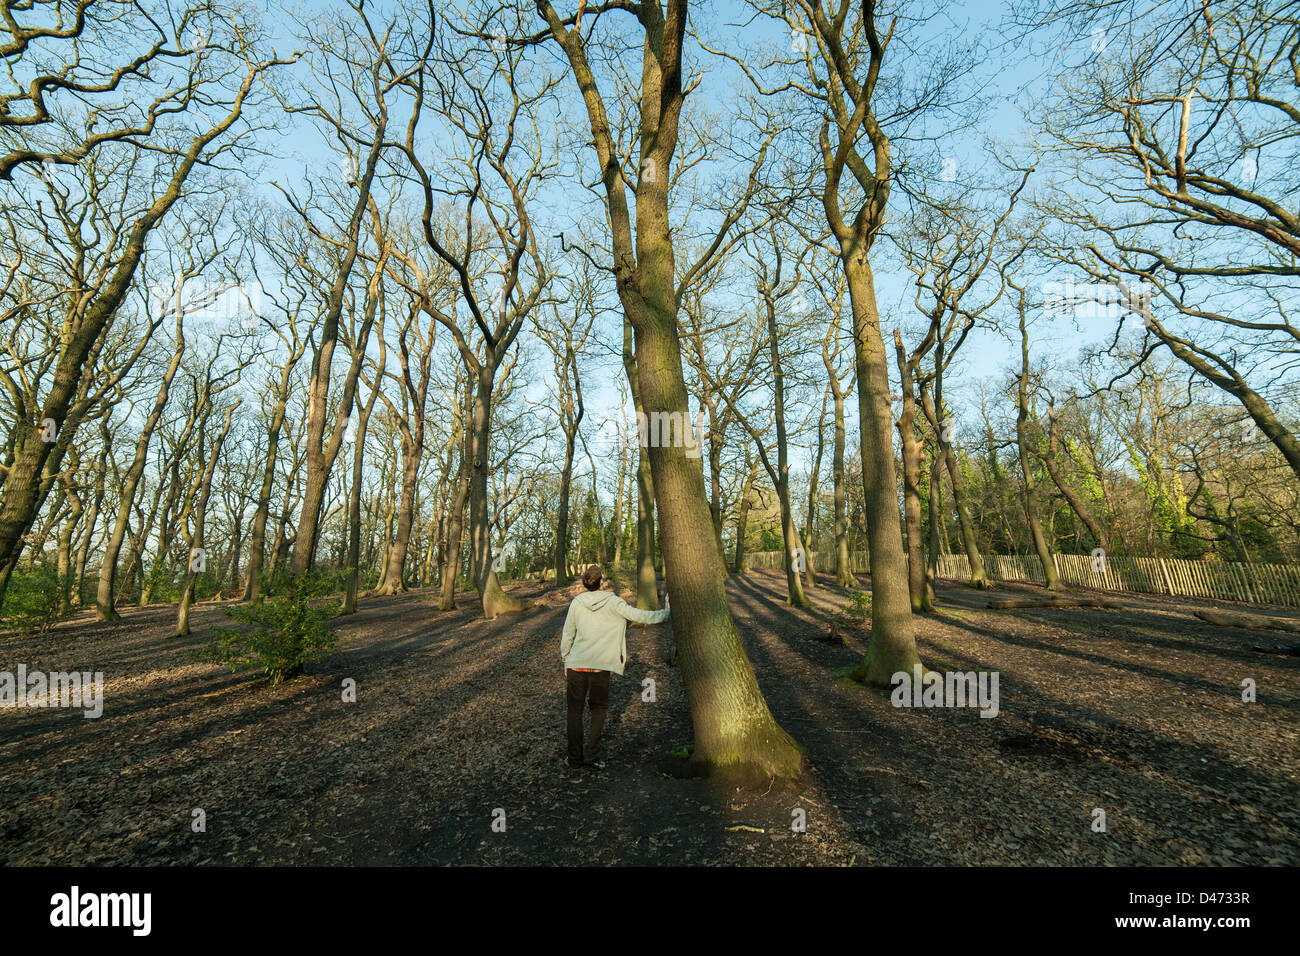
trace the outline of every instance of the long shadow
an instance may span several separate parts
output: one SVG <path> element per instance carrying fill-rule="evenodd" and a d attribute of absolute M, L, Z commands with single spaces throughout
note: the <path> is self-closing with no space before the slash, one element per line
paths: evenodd
<path fill-rule="evenodd" d="M 920 742 L 915 735 L 884 724 L 871 723 L 871 713 L 855 705 L 858 700 L 826 686 L 833 678 L 823 663 L 805 659 L 820 678 L 816 685 L 795 684 L 795 675 L 769 652 L 763 642 L 747 636 L 746 649 L 754 664 L 773 715 L 804 748 L 812 772 L 839 809 L 831 814 L 868 849 L 889 843 L 911 830 L 927 826 L 917 813 L 915 777 L 906 773 L 895 776 L 865 767 L 868 762 L 890 769 L 908 764 L 906 757 Z M 768 624 L 771 640 L 791 652 L 804 656 L 785 632 Z M 850 746 L 850 735 L 843 731 L 864 731 L 871 743 L 862 749 Z M 826 710 L 840 714 L 839 723 L 859 726 L 829 728 Z M 875 693 L 869 689 L 849 691 L 850 695 Z M 816 711 L 807 701 L 817 700 Z"/>
<path fill-rule="evenodd" d="M 1164 680 L 1190 687 L 1205 690 L 1218 690 L 1222 685 L 1205 679 L 1176 674 L 1169 671 L 1127 660 L 1119 660 L 1103 654 L 1062 647 L 1032 638 L 1013 635 L 969 622 L 962 622 L 963 629 L 971 633 L 981 635 L 1015 646 L 1131 672 L 1153 679 Z M 1141 634 L 1144 643 L 1156 646 L 1173 647 L 1180 651 L 1213 654 L 1217 652 L 1202 648 L 1189 649 L 1186 645 L 1171 645 L 1167 642 L 1152 640 Z M 1058 622 L 1044 620 L 1039 623 L 1059 629 L 1070 630 Z M 1238 660 L 1219 650 L 1217 654 L 1231 660 Z M 1071 631 L 1085 640 L 1092 635 Z M 1289 704 L 1292 709 L 1296 706 Z"/>
<path fill-rule="evenodd" d="M 1292 788 L 1286 776 L 1267 773 L 1265 767 L 1221 748 L 1194 742 L 1186 737 L 1163 733 L 1082 705 L 1080 700 L 1053 695 L 1037 683 L 1019 688 L 1009 702 L 1003 693 L 1002 710 L 1028 725 L 1032 736 L 1047 727 L 1065 738 L 1064 742 L 1050 740 L 1048 747 L 1032 747 L 1024 756 L 1037 766 L 1043 766 L 1035 757 L 1051 758 L 1056 765 L 1063 759 L 1090 765 L 1092 774 L 1100 779 L 1115 773 L 1130 773 L 1139 775 L 1132 785 L 1145 791 L 1143 803 L 1167 808 L 1178 803 L 1222 804 L 1221 794 L 1212 793 L 1215 784 L 1239 794 L 1249 789 L 1262 798 L 1251 801 L 1266 806 L 1276 795 L 1279 787 Z M 965 661 L 969 670 L 990 669 L 990 662 L 947 650 L 952 658 Z M 1169 784 L 1152 779 L 1151 770 L 1170 778 Z M 1249 832 L 1253 824 L 1244 818 L 1239 821 L 1244 832 Z M 1294 833 L 1300 833 L 1295 822 L 1285 824 Z M 1189 809 L 1189 814 L 1201 812 L 1204 808 Z M 1187 788 L 1194 790 L 1194 797 L 1188 797 Z M 1220 692 L 1233 689 L 1217 686 Z"/>
<path fill-rule="evenodd" d="M 149 765 L 134 760 L 127 749 L 107 767 L 99 760 L 92 775 L 125 769 L 129 774 L 142 773 L 157 783 L 155 789 L 172 790 L 193 772 L 201 774 L 207 762 L 203 756 L 186 752 L 211 738 L 247 728 L 264 742 L 270 737 L 281 742 L 261 764 L 250 769 L 243 792 L 285 786 L 274 782 L 271 764 L 302 739 L 320 739 L 326 726 L 333 737 L 340 726 L 330 713 L 307 717 L 302 706 L 306 703 L 322 704 L 321 686 L 301 684 L 286 698 L 282 688 L 271 698 L 233 714 L 215 713 L 193 725 L 193 710 L 174 719 L 192 721 L 166 741 L 151 740 Z M 347 730 L 343 742 L 311 758 L 312 771 L 301 775 L 303 786 L 289 786 L 282 796 L 290 814 L 299 807 L 299 801 L 332 792 L 350 765 L 368 763 L 374 759 L 374 743 L 362 743 L 361 737 L 391 735 L 398 741 L 419 740 L 439 712 L 439 702 L 435 699 L 405 708 L 380 724 Z M 532 641 L 520 641 L 514 652 L 501 659 L 499 642 L 491 640 L 511 624 L 504 620 L 461 648 L 463 654 L 474 655 L 478 643 L 493 648 L 496 657 L 486 672 L 438 688 L 439 694 L 450 694 L 461 708 L 469 705 L 478 694 L 491 687 L 495 674 L 536 653 Z M 265 818 L 255 821 L 239 818 L 236 811 L 241 802 L 238 794 L 226 796 L 227 827 L 222 836 L 208 842 L 208 853 L 236 852 L 256 835 Z M 120 738 L 142 727 L 136 722 L 102 729 Z M 389 815 L 385 806 L 376 806 L 367 811 L 381 824 Z M 467 700 L 460 700 L 460 685 L 478 681 Z M 380 687 L 385 666 L 374 668 L 371 680 Z M 26 781 L 41 791 L 39 772 Z M 85 759 L 76 766 L 59 770 L 84 772 Z M 142 807 L 142 813 L 156 815 L 157 807 Z M 157 750 L 169 755 L 160 767 Z M 339 702 L 333 713 L 346 706 Z M 254 752 L 261 757 L 264 746 Z"/>

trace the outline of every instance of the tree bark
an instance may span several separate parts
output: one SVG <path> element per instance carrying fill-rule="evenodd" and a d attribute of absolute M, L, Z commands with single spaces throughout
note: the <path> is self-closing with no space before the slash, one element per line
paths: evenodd
<path fill-rule="evenodd" d="M 650 462 L 644 445 L 639 443 L 636 474 L 637 494 L 637 608 L 651 611 L 660 607 L 655 566 L 655 491 Z M 624 329 L 623 362 L 638 422 L 648 420 L 645 405 L 642 400 L 633 342 L 634 334 L 631 322 L 625 316 Z"/>
<path fill-rule="evenodd" d="M 1037 510 L 1036 499 L 1036 488 L 1030 459 L 1028 427 L 1029 415 L 1029 347 L 1025 316 L 1024 297 L 1022 292 L 1021 296 L 1019 325 L 1021 336 L 1021 370 L 1017 382 L 1017 444 L 1022 473 L 1022 501 L 1032 542 L 1044 570 L 1044 586 L 1049 590 L 1063 590 L 1047 541 L 1043 533 Z"/>
<path fill-rule="evenodd" d="M 913 382 L 913 367 L 906 355 L 900 331 L 896 329 L 894 333 L 895 348 L 901 383 L 901 410 L 897 425 L 901 441 L 904 494 L 904 524 L 908 561 L 908 587 L 911 610 L 916 613 L 933 611 L 933 603 L 927 600 L 926 580 L 921 531 L 920 473 L 921 445 L 915 433 L 915 396 Z"/>
<path fill-rule="evenodd" d="M 857 680 L 879 686 L 890 686 L 893 673 L 910 672 L 921 662 L 916 648 L 897 496 L 887 361 L 880 326 L 871 267 L 863 245 L 847 239 L 841 242 L 841 257 L 849 287 L 853 312 L 865 512 L 869 545 L 872 600 L 872 628 L 867 653 L 853 673 Z"/>

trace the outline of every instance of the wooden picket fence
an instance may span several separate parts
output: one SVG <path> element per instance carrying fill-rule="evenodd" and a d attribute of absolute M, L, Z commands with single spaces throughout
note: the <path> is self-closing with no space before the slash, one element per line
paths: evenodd
<path fill-rule="evenodd" d="M 1053 555 L 1059 577 L 1067 585 L 1112 590 L 1300 607 L 1300 566 L 1197 561 L 1181 559 L 1123 556 L 1094 557 L 1090 555 Z M 1036 555 L 984 554 L 983 558 L 988 576 L 995 580 L 1043 583 L 1042 564 Z M 938 575 L 942 578 L 961 580 L 970 578 L 969 560 L 965 554 L 942 554 L 938 556 Z M 752 569 L 778 569 L 783 567 L 783 554 L 775 552 L 751 552 L 746 559 Z M 833 570 L 834 554 L 828 551 L 811 553 L 812 566 L 819 572 Z M 852 571 L 862 573 L 869 571 L 867 551 L 850 552 Z"/>

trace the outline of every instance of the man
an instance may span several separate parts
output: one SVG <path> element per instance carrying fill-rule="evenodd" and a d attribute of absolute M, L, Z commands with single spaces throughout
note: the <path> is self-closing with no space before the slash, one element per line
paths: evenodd
<path fill-rule="evenodd" d="M 637 610 L 614 593 L 600 590 L 605 579 L 599 566 L 591 565 L 583 574 L 582 581 L 586 590 L 571 602 L 562 633 L 560 650 L 566 678 L 568 755 L 567 764 L 570 768 L 585 766 L 602 768 L 606 765 L 599 758 L 600 740 L 607 708 L 611 672 L 622 675 L 627 656 L 626 627 L 629 621 L 646 624 L 661 623 L 669 618 L 667 595 L 664 608 L 656 611 Z M 583 704 L 589 704 L 591 715 L 590 730 L 585 751 L 583 744 Z"/>

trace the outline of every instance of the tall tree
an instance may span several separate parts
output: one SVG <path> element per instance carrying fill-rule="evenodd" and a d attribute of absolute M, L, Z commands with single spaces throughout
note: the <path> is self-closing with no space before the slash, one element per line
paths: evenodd
<path fill-rule="evenodd" d="M 639 109 L 635 226 L 630 215 L 621 145 L 615 142 L 599 83 L 588 57 L 589 42 L 576 26 L 577 16 L 561 17 L 549 0 L 536 0 L 550 35 L 565 54 L 587 113 L 601 175 L 612 244 L 614 274 L 619 298 L 634 333 L 641 399 L 647 414 L 690 419 L 677 326 L 679 293 L 669 211 L 669 184 L 686 90 L 683 84 L 683 49 L 688 11 L 686 0 L 637 3 L 626 9 L 636 18 L 644 34 Z M 701 467 L 687 455 L 682 443 L 651 442 L 648 450 L 660 520 L 666 572 L 675 599 L 671 605 L 679 661 L 691 710 L 695 737 L 694 761 L 707 767 L 763 776 L 789 776 L 801 772 L 801 750 L 769 713 L 726 603 L 726 571 L 710 533 L 711 520 Z M 602 16 L 622 11 L 591 12 L 592 30 Z M 712 248 L 721 244 L 732 223 L 725 223 Z"/>

